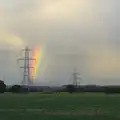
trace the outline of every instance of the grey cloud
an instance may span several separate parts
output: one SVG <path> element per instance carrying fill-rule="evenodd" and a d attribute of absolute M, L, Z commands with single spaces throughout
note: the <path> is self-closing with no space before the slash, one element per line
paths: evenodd
<path fill-rule="evenodd" d="M 97 74 L 97 78 L 93 73 L 90 74 L 88 69 L 92 70 L 92 66 L 90 69 L 88 63 L 91 64 L 90 58 L 96 56 L 95 60 L 99 53 L 100 54 L 100 58 L 104 57 L 104 51 L 112 51 L 111 54 L 109 52 L 109 57 L 112 57 L 116 50 L 116 59 L 120 59 L 118 54 L 120 42 L 119 37 L 120 26 L 119 22 L 120 18 L 120 13 L 119 15 L 120 7 L 119 0 L 78 0 L 74 0 L 73 4 L 67 0 L 61 0 L 57 1 L 51 0 L 50 1 L 46 0 L 25 0 L 20 2 L 17 0 L 10 0 L 10 2 L 4 0 L 0 0 L 1 5 L 0 6 L 2 10 L 3 8 L 2 27 L 6 29 L 12 33 L 19 36 L 22 40 L 32 48 L 35 46 L 39 46 L 42 41 L 45 45 L 46 55 L 47 57 L 43 60 L 47 59 L 48 64 L 43 75 L 41 72 L 42 78 L 39 74 L 38 79 L 43 79 L 49 83 L 49 81 L 54 81 L 51 83 L 62 84 L 69 82 L 69 76 L 71 75 L 73 67 L 77 66 L 78 71 L 84 76 L 83 81 L 85 80 L 85 83 L 94 83 L 101 84 L 99 79 L 102 73 Z M 51 10 L 49 14 L 49 10 L 45 12 L 46 6 Z M 61 8 L 65 8 L 62 13 L 60 14 Z M 57 4 L 59 9 L 53 6 Z M 77 63 L 76 61 L 74 56 L 77 56 Z M 66 12 L 67 10 L 71 13 Z M 79 6 L 82 4 L 84 6 Z M 13 73 L 10 74 L 13 76 Z M 49 4 L 51 5 L 49 8 Z M 91 51 L 93 55 L 91 55 Z M 36 81 L 39 82 L 39 80 Z M 8 63 L 9 65 L 9 60 Z M 119 63 L 118 64 L 119 67 Z M 104 75 L 103 76 L 104 79 Z"/>

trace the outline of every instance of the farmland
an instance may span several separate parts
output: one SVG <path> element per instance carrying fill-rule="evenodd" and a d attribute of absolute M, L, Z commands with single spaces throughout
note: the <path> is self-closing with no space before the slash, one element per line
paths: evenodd
<path fill-rule="evenodd" d="M 107 95 L 100 93 L 83 93 L 79 94 L 75 93 L 76 94 L 63 93 L 45 94 L 39 93 L 19 94 L 6 93 L 0 95 L 0 120 L 48 120 L 112 120 L 112 119 L 116 120 L 120 120 L 120 95 Z"/>

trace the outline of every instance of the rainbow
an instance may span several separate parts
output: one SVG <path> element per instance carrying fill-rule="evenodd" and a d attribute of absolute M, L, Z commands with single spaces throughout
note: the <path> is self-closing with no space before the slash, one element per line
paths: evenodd
<path fill-rule="evenodd" d="M 37 47 L 33 49 L 33 56 L 32 54 L 33 58 L 34 59 L 36 59 L 32 61 L 32 65 L 33 69 L 31 69 L 31 79 L 33 80 L 37 77 L 39 69 L 41 63 L 42 57 L 42 48 L 41 47 Z"/>

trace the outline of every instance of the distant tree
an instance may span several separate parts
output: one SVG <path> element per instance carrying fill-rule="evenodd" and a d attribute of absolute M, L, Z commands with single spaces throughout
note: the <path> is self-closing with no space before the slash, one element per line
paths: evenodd
<path fill-rule="evenodd" d="M 76 89 L 74 85 L 68 85 L 66 86 L 67 92 L 72 93 L 76 91 Z"/>
<path fill-rule="evenodd" d="M 17 93 L 19 93 L 21 90 L 21 86 L 19 85 L 14 85 L 10 88 L 10 92 Z"/>
<path fill-rule="evenodd" d="M 9 90 L 9 92 L 18 93 L 28 93 L 29 91 L 30 90 L 26 87 L 25 87 L 18 85 L 13 85 Z"/>
<path fill-rule="evenodd" d="M 4 93 L 6 90 L 6 84 L 5 86 L 4 81 L 0 80 L 0 93 Z"/>
<path fill-rule="evenodd" d="M 112 87 L 114 88 L 110 87 L 106 87 L 105 89 L 105 93 L 108 94 L 117 94 L 115 93 L 119 94 L 118 93 L 120 94 L 120 87 Z"/>

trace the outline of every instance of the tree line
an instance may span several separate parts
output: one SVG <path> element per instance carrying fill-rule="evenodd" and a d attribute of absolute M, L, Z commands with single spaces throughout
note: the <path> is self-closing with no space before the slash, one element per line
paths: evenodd
<path fill-rule="evenodd" d="M 90 92 L 101 92 L 107 94 L 120 94 L 120 86 L 98 86 L 92 85 L 94 86 L 90 85 L 82 86 L 66 85 L 66 86 L 62 88 L 64 89 L 57 89 L 51 92 L 52 91 L 48 91 L 48 93 L 61 92 L 75 93 Z M 8 92 L 17 93 L 21 93 L 36 92 L 43 92 L 44 94 L 44 90 L 42 89 L 43 88 L 39 89 L 36 87 L 32 88 L 32 87 L 17 85 L 14 85 L 8 88 L 4 82 L 5 81 L 0 80 L 0 93 Z"/>

